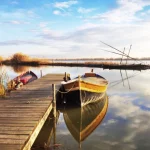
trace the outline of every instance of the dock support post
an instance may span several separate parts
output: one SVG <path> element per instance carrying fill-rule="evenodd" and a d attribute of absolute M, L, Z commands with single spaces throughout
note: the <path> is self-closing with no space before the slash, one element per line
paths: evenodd
<path fill-rule="evenodd" d="M 42 71 L 43 70 L 40 70 L 41 78 L 43 76 Z"/>
<path fill-rule="evenodd" d="M 56 120 L 57 114 L 56 117 L 53 118 L 53 124 L 54 122 L 53 127 L 53 145 L 57 144 L 56 143 Z"/>
<path fill-rule="evenodd" d="M 67 81 L 67 73 L 65 71 L 65 75 L 64 80 Z"/>
<path fill-rule="evenodd" d="M 56 93 L 55 84 L 52 84 L 52 88 L 53 96 L 53 103 L 52 101 L 53 109 L 53 116 L 56 117 L 56 95 L 55 91 Z"/>
<path fill-rule="evenodd" d="M 56 93 L 55 84 L 52 84 L 53 100 L 53 114 L 54 118 L 53 119 L 54 123 L 53 132 L 54 133 L 53 136 L 53 143 L 55 146 L 56 142 L 56 116 L 57 118 L 56 111 L 56 95 L 55 91 Z"/>

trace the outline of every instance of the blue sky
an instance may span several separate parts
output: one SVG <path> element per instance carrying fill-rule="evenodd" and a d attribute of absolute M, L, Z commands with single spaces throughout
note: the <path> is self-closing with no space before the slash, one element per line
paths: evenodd
<path fill-rule="evenodd" d="M 130 46 L 132 44 L 131 56 L 136 57 L 150 56 L 150 41 L 149 43 L 150 35 L 150 0 L 110 0 L 106 1 L 98 0 L 91 1 L 83 0 L 34 0 L 6 0 L 4 1 L 0 0 L 0 45 L 1 55 L 11 55 L 17 52 L 21 52 L 26 54 L 33 55 L 46 56 L 58 58 L 64 58 L 69 57 L 73 58 L 78 57 L 118 57 L 114 54 L 108 53 L 101 50 L 102 49 L 110 50 L 111 49 L 99 42 L 102 41 L 122 50 L 125 46 L 127 53 Z"/>

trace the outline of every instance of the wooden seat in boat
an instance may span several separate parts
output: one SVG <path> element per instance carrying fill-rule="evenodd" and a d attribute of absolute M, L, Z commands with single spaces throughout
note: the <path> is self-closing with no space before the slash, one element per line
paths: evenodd
<path fill-rule="evenodd" d="M 96 74 L 91 72 L 92 73 L 85 73 L 85 77 L 96 77 Z"/>

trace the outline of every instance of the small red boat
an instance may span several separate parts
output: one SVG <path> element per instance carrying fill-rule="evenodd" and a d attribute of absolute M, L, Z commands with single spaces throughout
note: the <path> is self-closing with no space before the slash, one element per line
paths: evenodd
<path fill-rule="evenodd" d="M 37 79 L 38 78 L 36 74 L 35 75 L 32 71 L 28 71 L 20 75 L 13 79 L 13 80 L 15 84 L 15 89 L 17 89 L 21 87 L 21 86 L 33 81 Z"/>

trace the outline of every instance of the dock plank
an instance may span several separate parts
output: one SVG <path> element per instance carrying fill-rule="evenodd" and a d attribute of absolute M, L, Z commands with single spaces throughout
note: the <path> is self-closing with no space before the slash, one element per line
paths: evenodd
<path fill-rule="evenodd" d="M 6 144 L 0 144 L 0 148 L 3 150 L 20 150 L 22 146 L 23 145 L 13 144 L 8 144 L 10 145 Z"/>
<path fill-rule="evenodd" d="M 2 98 L 0 98 L 0 150 L 29 150 L 34 142 L 44 124 L 50 113 L 52 109 L 52 84 L 60 84 L 64 76 L 63 74 L 47 74 L 47 75 L 24 86 L 18 90 L 10 92 L 6 97 Z M 59 86 L 56 87 L 59 88 Z"/>

